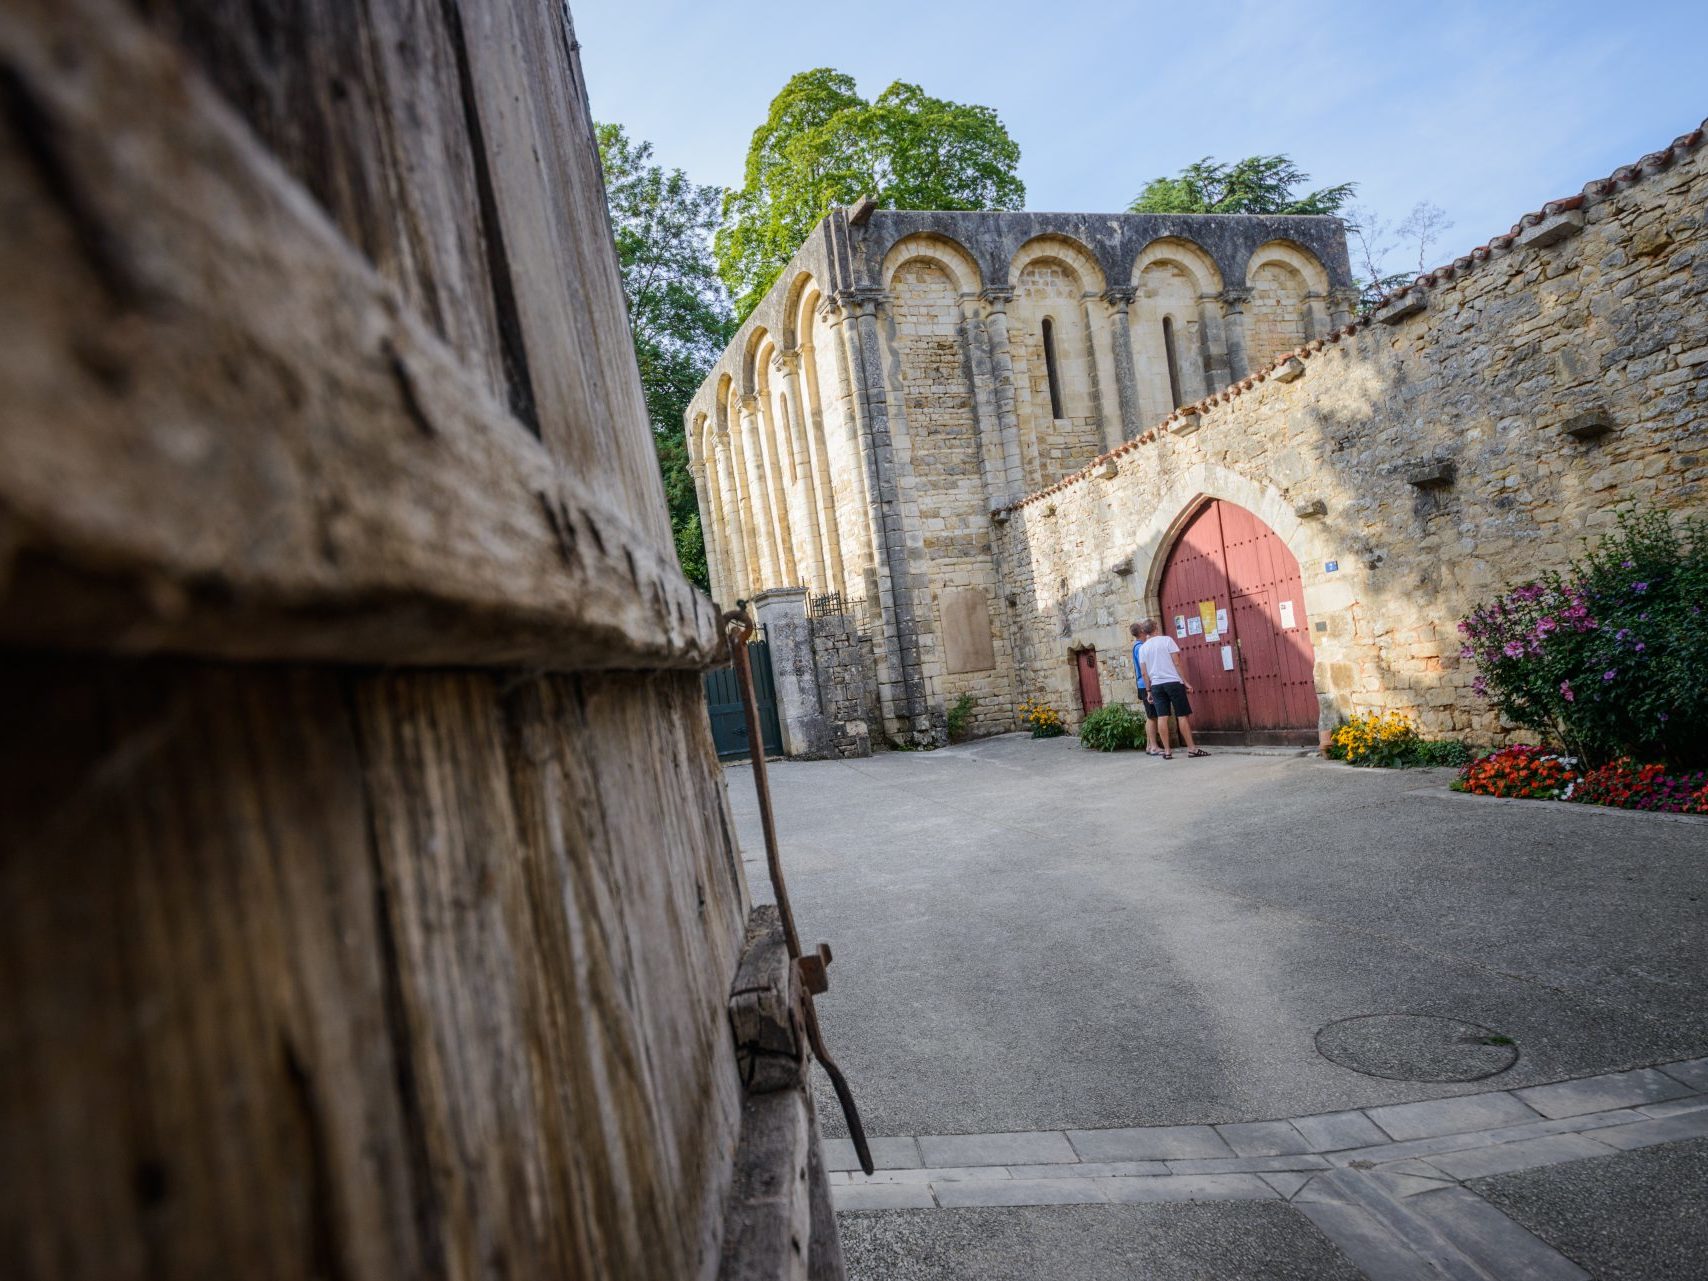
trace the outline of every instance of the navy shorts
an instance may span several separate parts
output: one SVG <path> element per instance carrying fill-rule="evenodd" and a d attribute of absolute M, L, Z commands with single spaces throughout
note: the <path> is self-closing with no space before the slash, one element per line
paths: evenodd
<path fill-rule="evenodd" d="M 1160 682 L 1150 688 L 1153 716 L 1162 717 L 1172 714 L 1178 717 L 1188 717 L 1192 713 L 1185 684 L 1181 682 Z"/>
<path fill-rule="evenodd" d="M 1156 712 L 1149 698 L 1147 690 L 1143 686 L 1139 686 L 1138 691 L 1145 716 L 1149 719 L 1155 719 Z"/>

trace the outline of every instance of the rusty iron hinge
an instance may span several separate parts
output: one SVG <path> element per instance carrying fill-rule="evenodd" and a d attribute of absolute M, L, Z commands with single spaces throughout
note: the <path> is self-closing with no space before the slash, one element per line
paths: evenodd
<path fill-rule="evenodd" d="M 812 997 L 828 991 L 828 967 L 833 957 L 829 945 L 820 943 L 812 954 L 803 954 L 783 873 L 767 777 L 764 750 L 747 644 L 757 628 L 741 600 L 737 609 L 724 612 L 722 619 L 742 697 L 769 874 L 785 938 L 788 955 L 801 978 L 803 1020 L 811 1052 L 824 1069 L 841 1105 L 862 1170 L 871 1175 L 874 1166 L 858 1110 L 843 1073 L 825 1048 Z"/>

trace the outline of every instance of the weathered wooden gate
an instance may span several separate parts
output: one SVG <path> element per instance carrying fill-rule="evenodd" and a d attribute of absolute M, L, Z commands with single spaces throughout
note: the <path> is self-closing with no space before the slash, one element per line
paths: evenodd
<path fill-rule="evenodd" d="M 1182 672 L 1192 684 L 1193 724 L 1199 731 L 1289 735 L 1314 743 L 1319 714 L 1314 682 L 1314 660 L 1298 562 L 1278 536 L 1249 511 L 1226 501 L 1209 500 L 1186 522 L 1169 553 L 1160 585 L 1161 624 L 1181 647 Z"/>
<path fill-rule="evenodd" d="M 708 714 L 719 759 L 747 758 L 749 754 L 749 734 L 738 681 L 731 667 L 719 667 L 707 673 L 704 679 Z M 773 674 L 766 641 L 750 641 L 748 648 L 764 749 L 767 755 L 780 755 L 783 749 Z"/>
<path fill-rule="evenodd" d="M 840 1275 L 807 1096 L 793 1077 L 766 1099 L 777 1168 L 763 1208 L 726 1219 L 755 1109 L 728 1022 L 749 907 L 699 679 L 721 656 L 717 611 L 679 572 L 636 371 L 574 39 L 565 7 L 536 0 L 360 0 L 307 6 L 284 0 L 8 0 L 0 17 L 0 920 L 0 1254 L 7 1277 L 138 1281 L 142 1278 L 713 1278 L 732 1239 L 762 1253 L 773 1276 Z"/>

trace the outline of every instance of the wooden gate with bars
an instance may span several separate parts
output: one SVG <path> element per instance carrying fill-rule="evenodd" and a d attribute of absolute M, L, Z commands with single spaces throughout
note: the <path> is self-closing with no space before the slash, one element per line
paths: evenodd
<path fill-rule="evenodd" d="M 573 31 L 564 6 L 527 0 L 358 0 L 310 7 L 279 0 L 9 0 L 0 25 L 0 676 L 0 991 L 0 1237 L 11 1278 L 711 1278 L 743 1257 L 772 1275 L 841 1276 L 808 1091 L 793 1077 L 757 1111 L 730 1033 L 730 990 L 743 955 L 748 899 L 704 707 L 701 674 L 722 659 L 718 613 L 679 571 L 630 339 Z M 747 1207 L 745 1116 L 772 1116 L 769 1201 Z"/>

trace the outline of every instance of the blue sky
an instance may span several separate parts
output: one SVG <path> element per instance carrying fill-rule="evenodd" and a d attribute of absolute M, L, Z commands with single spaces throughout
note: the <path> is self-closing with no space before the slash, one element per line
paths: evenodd
<path fill-rule="evenodd" d="M 1643 0 L 1615 3 L 1279 3 L 1097 4 L 1076 0 L 919 0 L 761 5 L 667 0 L 570 0 L 594 113 L 655 144 L 658 158 L 703 182 L 738 184 L 749 137 L 775 93 L 794 71 L 827 65 L 851 73 L 869 98 L 897 78 L 918 83 L 933 95 L 994 107 L 1020 145 L 1029 209 L 1119 211 L 1147 181 L 1202 157 L 1287 152 L 1319 183 L 1359 182 L 1358 203 L 1394 220 L 1423 198 L 1443 207 L 1454 223 L 1429 258 L 1442 263 L 1508 228 L 1519 215 L 1670 142 L 1708 116 L 1708 57 L 1704 53 L 1702 5 Z"/>

